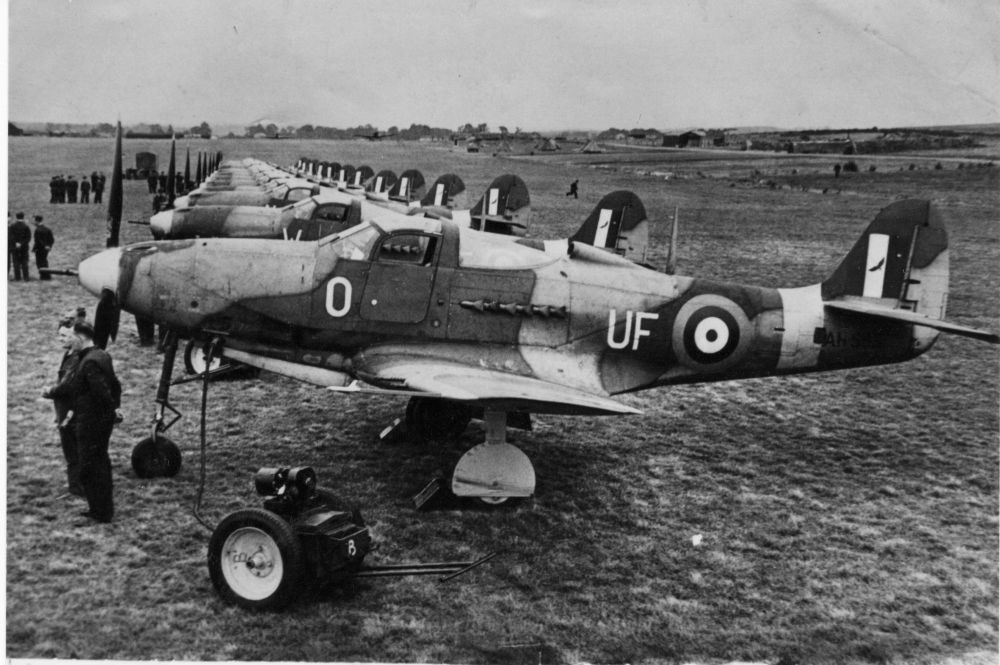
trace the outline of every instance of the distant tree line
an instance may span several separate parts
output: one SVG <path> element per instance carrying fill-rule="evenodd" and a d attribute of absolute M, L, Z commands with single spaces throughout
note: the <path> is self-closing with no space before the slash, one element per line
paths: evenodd
<path fill-rule="evenodd" d="M 332 139 L 351 139 L 361 136 L 372 136 L 379 130 L 371 125 L 366 124 L 353 127 L 341 128 L 307 124 L 298 127 L 292 126 L 280 127 L 273 123 L 263 125 L 258 123 L 245 128 L 245 137 L 265 136 L 269 138 Z M 406 140 L 416 140 L 426 137 L 437 139 L 446 139 L 452 135 L 452 130 L 441 128 L 435 128 L 421 124 L 411 124 L 409 128 L 401 129 L 395 125 L 379 134 L 392 135 L 396 138 Z"/>

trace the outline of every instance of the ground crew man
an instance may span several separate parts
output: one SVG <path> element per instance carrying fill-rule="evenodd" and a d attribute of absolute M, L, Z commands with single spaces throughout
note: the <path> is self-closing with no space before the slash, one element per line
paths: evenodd
<path fill-rule="evenodd" d="M 50 191 L 50 203 L 54 204 L 58 202 L 58 191 L 60 186 L 58 180 L 58 176 L 52 176 L 49 183 Z"/>
<path fill-rule="evenodd" d="M 8 245 L 12 254 L 14 273 L 14 281 L 29 281 L 29 253 L 32 235 L 31 229 L 24 220 L 24 212 L 18 212 L 14 223 L 8 228 Z"/>
<path fill-rule="evenodd" d="M 76 203 L 77 199 L 78 183 L 75 179 L 75 177 L 71 175 L 66 182 L 67 198 L 67 202 L 72 203 Z"/>
<path fill-rule="evenodd" d="M 80 478 L 80 470 L 77 441 L 74 428 L 71 423 L 72 417 L 72 400 L 65 398 L 53 398 L 56 422 L 67 469 L 68 492 L 75 496 L 86 497 Z M 57 375 L 59 385 L 76 370 L 80 356 L 73 350 L 75 342 L 73 332 L 73 325 L 77 322 L 86 320 L 86 310 L 82 307 L 77 309 L 73 316 L 68 316 L 59 322 L 58 334 L 65 351 Z"/>
<path fill-rule="evenodd" d="M 90 198 L 91 184 L 85 175 L 81 177 L 80 186 L 80 203 L 90 203 Z"/>
<path fill-rule="evenodd" d="M 54 236 L 51 230 L 44 224 L 42 215 L 35 215 L 34 218 L 35 229 L 34 234 L 34 245 L 32 249 L 35 256 L 40 279 L 47 281 L 51 280 L 51 275 L 42 272 L 42 268 L 48 268 L 48 264 L 47 257 L 54 243 Z"/>
<path fill-rule="evenodd" d="M 62 382 L 47 389 L 42 396 L 52 399 L 67 399 L 72 401 L 72 416 L 69 423 L 73 428 L 76 439 L 81 482 L 89 507 L 83 516 L 100 523 L 111 522 L 114 512 L 111 466 L 108 448 L 113 426 L 121 419 L 118 410 L 120 406 L 121 386 L 114 372 L 111 357 L 104 351 L 93 344 L 94 328 L 84 320 L 74 324 L 72 350 L 78 354 L 77 366 Z"/>
<path fill-rule="evenodd" d="M 103 173 L 100 173 L 96 178 L 96 183 L 92 183 L 92 190 L 94 193 L 94 203 L 102 203 L 102 197 L 105 185 L 105 177 Z"/>
<path fill-rule="evenodd" d="M 566 194 L 566 196 L 573 196 L 574 198 L 578 198 L 578 180 L 575 180 L 571 183 L 569 191 Z"/>

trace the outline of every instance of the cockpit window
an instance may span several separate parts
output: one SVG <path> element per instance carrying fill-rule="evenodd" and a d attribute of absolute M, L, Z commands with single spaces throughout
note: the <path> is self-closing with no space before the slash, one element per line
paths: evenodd
<path fill-rule="evenodd" d="M 335 255 L 341 258 L 353 260 L 365 260 L 370 257 L 373 247 L 381 234 L 378 229 L 368 224 L 363 224 L 347 230 L 336 236 L 332 236 L 329 241 L 334 250 Z"/>
<path fill-rule="evenodd" d="M 293 218 L 299 220 L 307 220 L 311 219 L 312 215 L 318 204 L 312 199 L 312 198 L 308 198 L 301 201 L 293 206 L 294 209 Z"/>
<path fill-rule="evenodd" d="M 436 238 L 425 235 L 411 234 L 402 234 L 398 233 L 384 239 L 380 246 L 377 258 L 381 263 L 386 261 L 424 265 L 429 264 L 433 259 L 436 242 Z"/>
<path fill-rule="evenodd" d="M 288 191 L 288 193 L 285 200 L 292 201 L 299 201 L 312 195 L 311 188 L 293 188 Z"/>

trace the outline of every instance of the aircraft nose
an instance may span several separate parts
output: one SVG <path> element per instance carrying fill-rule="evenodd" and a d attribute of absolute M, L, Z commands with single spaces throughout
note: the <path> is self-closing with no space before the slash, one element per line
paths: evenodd
<path fill-rule="evenodd" d="M 105 288 L 117 293 L 117 289 L 119 274 L 119 263 L 122 250 L 118 248 L 111 248 L 103 251 L 82 261 L 78 266 L 79 281 L 82 286 L 95 296 L 99 296 Z"/>
<path fill-rule="evenodd" d="M 164 211 L 153 215 L 149 221 L 150 230 L 154 238 L 158 240 L 168 237 L 172 230 L 174 211 Z"/>

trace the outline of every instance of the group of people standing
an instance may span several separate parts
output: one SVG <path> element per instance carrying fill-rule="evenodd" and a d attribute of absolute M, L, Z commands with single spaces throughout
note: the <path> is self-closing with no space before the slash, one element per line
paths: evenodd
<path fill-rule="evenodd" d="M 90 196 L 93 192 L 94 203 L 102 203 L 106 179 L 103 173 L 95 171 L 89 177 L 84 174 L 78 182 L 73 175 L 66 176 L 60 175 L 53 176 L 50 180 L 50 203 L 77 203 L 79 194 L 79 203 L 90 203 Z"/>
<path fill-rule="evenodd" d="M 25 221 L 25 216 L 23 212 L 17 212 L 13 223 L 8 212 L 8 275 L 13 268 L 13 281 L 30 281 L 29 262 L 29 252 L 34 252 L 40 280 L 50 280 L 51 276 L 42 270 L 48 267 L 48 255 L 55 241 L 54 235 L 49 227 L 45 225 L 42 215 L 35 215 L 33 221 L 35 228 L 34 233 Z"/>

